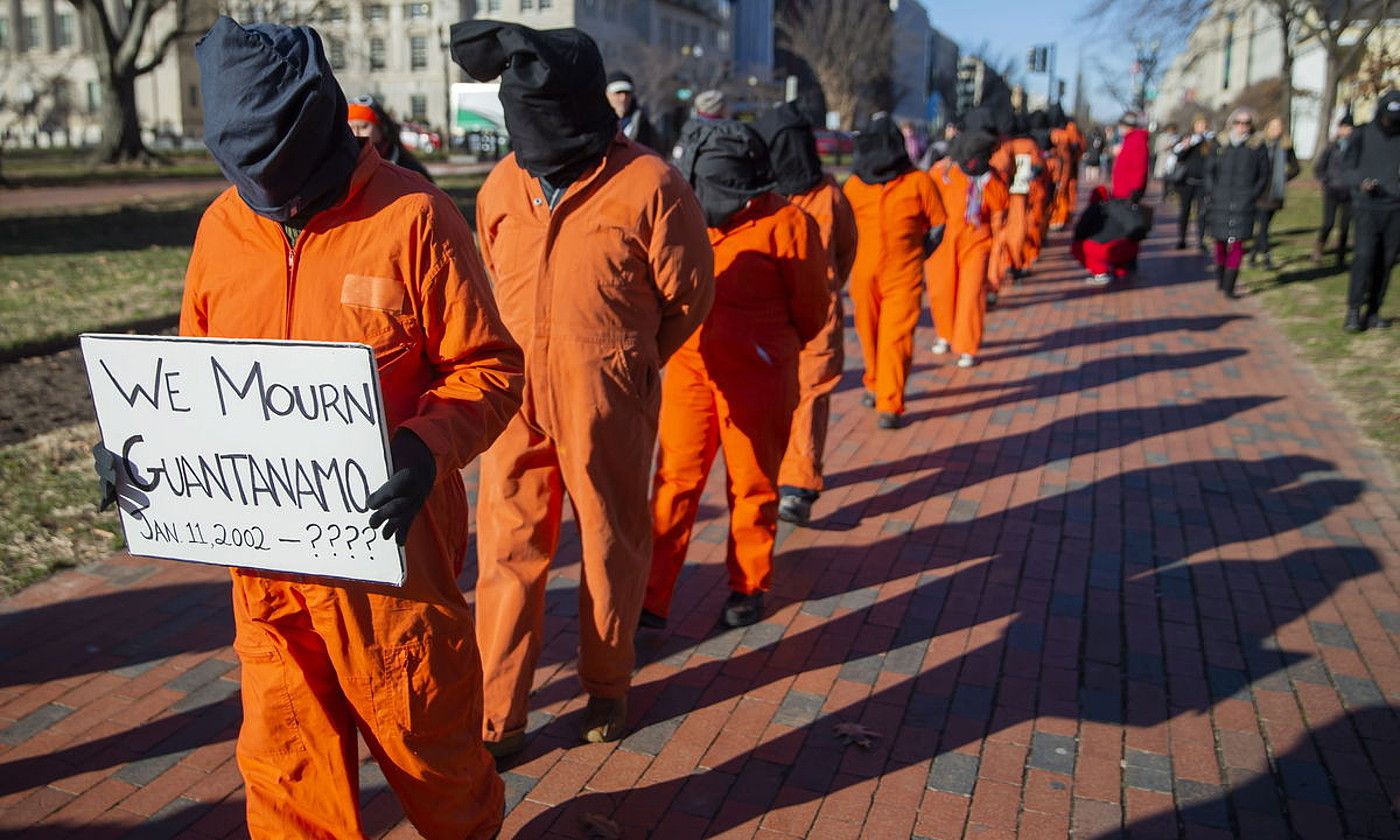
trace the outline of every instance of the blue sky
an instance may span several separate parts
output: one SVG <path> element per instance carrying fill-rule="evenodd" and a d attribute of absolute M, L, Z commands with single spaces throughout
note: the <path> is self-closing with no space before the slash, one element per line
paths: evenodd
<path fill-rule="evenodd" d="M 1089 24 L 1075 20 L 1089 0 L 981 0 L 975 3 L 964 0 L 919 0 L 929 13 L 930 23 L 961 45 L 974 48 L 986 39 L 995 55 L 1015 58 L 1019 67 L 1024 68 L 1026 52 L 1033 44 L 1058 42 L 1057 76 L 1066 79 L 1066 104 L 1073 102 L 1076 63 L 1084 50 L 1085 95 L 1099 120 L 1115 117 L 1122 108 L 1100 89 L 1100 77 L 1094 61 L 1095 55 L 1106 64 L 1126 75 L 1133 57 L 1104 46 L 1115 42 L 1104 27 L 1097 31 Z M 1023 80 L 1029 89 L 1044 93 L 1047 76 L 1038 73 Z"/>

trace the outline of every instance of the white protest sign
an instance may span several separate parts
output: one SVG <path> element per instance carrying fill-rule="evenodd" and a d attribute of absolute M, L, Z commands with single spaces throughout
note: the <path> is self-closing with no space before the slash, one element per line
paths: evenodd
<path fill-rule="evenodd" d="M 209 339 L 84 334 L 80 343 L 104 445 L 116 455 L 121 519 L 130 552 L 140 555 L 282 572 L 402 584 L 405 568 L 401 548 L 369 528 L 367 497 L 388 479 L 390 464 L 377 368 L 371 348 L 363 345 L 317 342 Z"/>

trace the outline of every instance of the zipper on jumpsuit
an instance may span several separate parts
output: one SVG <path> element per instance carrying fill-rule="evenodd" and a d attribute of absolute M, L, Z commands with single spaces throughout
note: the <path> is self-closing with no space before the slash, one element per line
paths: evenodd
<path fill-rule="evenodd" d="M 293 298 L 294 294 L 297 248 L 306 231 L 303 229 L 295 244 L 285 244 L 286 234 L 283 234 L 287 262 L 286 269 L 286 287 L 284 303 L 284 325 L 282 339 L 291 340 Z"/>

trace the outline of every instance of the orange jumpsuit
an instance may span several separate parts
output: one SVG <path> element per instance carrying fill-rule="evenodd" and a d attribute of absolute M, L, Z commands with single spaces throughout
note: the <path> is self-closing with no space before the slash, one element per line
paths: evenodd
<path fill-rule="evenodd" d="M 1065 227 L 1073 217 L 1077 201 L 1078 173 L 1079 162 L 1084 146 L 1084 137 L 1074 122 L 1070 121 L 1065 128 L 1052 130 L 1052 140 L 1062 161 L 1062 166 L 1056 188 L 1054 208 L 1050 220 L 1050 225 L 1057 229 Z"/>
<path fill-rule="evenodd" d="M 386 163 L 366 144 L 342 203 L 314 216 L 291 247 L 281 226 L 250 211 L 231 188 L 204 213 L 189 264 L 181 320 L 182 335 L 361 342 L 372 346 L 377 357 L 388 427 L 409 429 L 420 437 L 437 459 L 437 482 L 406 538 L 407 578 L 403 588 L 354 582 L 322 583 L 310 578 L 233 569 L 234 647 L 240 659 L 244 718 L 235 754 L 246 785 L 248 832 L 254 837 L 342 838 L 362 836 L 358 804 L 357 728 L 416 828 L 428 838 L 493 837 L 502 820 L 503 786 L 480 739 L 481 676 L 470 611 L 455 582 L 467 547 L 466 498 L 458 471 L 491 443 L 518 409 L 522 379 L 522 353 L 500 320 L 467 224 L 449 198 L 415 174 Z"/>
<path fill-rule="evenodd" d="M 948 340 L 954 353 L 976 355 L 980 349 L 986 304 L 985 285 L 995 226 L 999 226 L 1008 209 L 1009 193 L 998 171 L 990 169 L 985 176 L 977 204 L 970 206 L 972 179 L 950 159 L 944 158 L 928 172 L 940 195 L 948 220 L 943 241 L 926 263 L 931 309 L 938 334 Z"/>
<path fill-rule="evenodd" d="M 845 182 L 843 189 L 854 213 L 858 234 L 856 259 L 852 269 L 850 293 L 855 310 L 855 325 L 865 361 L 864 388 L 875 395 L 877 412 L 900 414 L 904 409 L 904 393 L 912 358 L 915 328 L 922 308 L 924 241 L 930 228 L 944 224 L 946 215 L 928 174 L 915 169 L 887 183 L 870 185 L 853 176 Z"/>
<path fill-rule="evenodd" d="M 661 428 L 651 509 L 654 539 L 650 579 L 646 588 L 645 609 L 661 617 L 668 616 L 676 580 L 685 559 L 703 489 L 718 449 L 723 447 L 730 509 L 730 530 L 726 557 L 731 590 L 747 595 L 769 589 L 777 521 L 778 477 L 798 396 L 797 365 L 800 350 L 822 332 L 831 310 L 827 259 L 815 221 L 776 194 L 764 193 L 736 215 L 726 229 L 709 228 L 715 259 L 715 306 L 702 327 L 670 361 L 662 388 Z"/>
<path fill-rule="evenodd" d="M 1045 161 L 1035 141 L 1028 137 L 1014 137 L 1000 144 L 990 163 L 1008 186 L 1010 201 L 1005 223 L 996 233 L 989 270 L 991 284 L 997 291 L 1010 276 L 1010 270 L 1028 270 L 1038 256 L 1040 239 L 1032 233 L 1036 229 L 1035 208 L 1044 205 L 1048 191 L 1046 187 Z"/>
<path fill-rule="evenodd" d="M 477 218 L 481 247 L 508 328 L 524 346 L 527 378 L 522 410 L 482 460 L 478 522 L 477 628 L 485 678 L 484 739 L 496 742 L 522 731 L 542 638 L 547 573 L 558 544 L 565 493 L 572 503 L 580 531 L 583 564 L 579 593 L 580 679 L 589 696 L 613 699 L 626 697 L 634 664 L 633 642 L 652 554 L 648 483 L 660 401 L 660 368 L 702 322 L 713 300 L 712 256 L 702 210 L 689 185 L 662 159 L 619 134 L 600 165 L 571 184 L 551 212 L 538 182 L 510 156 L 495 167 L 478 195 Z"/>
<path fill-rule="evenodd" d="M 792 196 L 788 199 L 816 221 L 828 260 L 828 285 L 831 307 L 827 321 L 819 334 L 802 348 L 798 363 L 799 400 L 793 416 L 791 432 L 779 475 L 780 486 L 815 492 L 823 489 L 822 465 L 829 415 L 829 398 L 840 378 L 844 363 L 844 315 L 841 294 L 855 258 L 857 236 L 854 217 L 849 204 L 834 180 L 829 175 L 821 184 L 802 194 Z"/>

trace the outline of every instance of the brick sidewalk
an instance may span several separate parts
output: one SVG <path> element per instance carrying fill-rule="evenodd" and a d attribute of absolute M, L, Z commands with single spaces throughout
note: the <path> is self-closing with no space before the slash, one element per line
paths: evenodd
<path fill-rule="evenodd" d="M 1400 728 L 1392 705 L 1400 698 L 1397 493 L 1391 473 L 1251 302 L 1226 303 L 1202 277 L 1200 261 L 1170 252 L 1165 217 L 1143 254 L 1144 279 L 1127 289 L 1090 290 L 1058 239 L 1042 269 L 991 314 L 983 365 L 964 371 L 928 354 L 929 332 L 921 329 L 909 427 L 881 433 L 859 403 L 854 371 L 834 400 L 828 489 L 812 530 L 784 531 L 769 618 L 744 632 L 714 629 L 725 593 L 723 491 L 713 479 L 669 634 L 647 634 L 632 707 L 634 733 L 618 745 L 573 746 L 580 699 L 572 667 L 578 542 L 572 531 L 549 593 L 550 615 L 528 752 L 503 768 L 512 809 L 504 836 L 581 836 L 584 814 L 608 815 L 637 838 L 660 826 L 666 837 L 1116 837 L 1400 837 Z M 218 569 L 120 558 L 50 579 L 0 604 L 0 834 L 219 838 L 242 835 L 242 799 L 232 755 L 239 714 L 226 578 Z M 372 762 L 363 769 L 366 828 L 374 835 L 413 836 Z M 840 744 L 833 728 L 855 721 L 879 734 L 869 750 Z"/>

